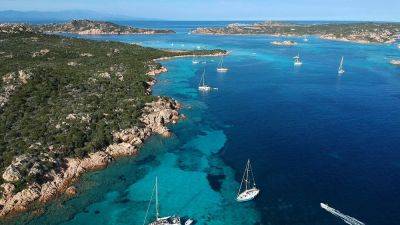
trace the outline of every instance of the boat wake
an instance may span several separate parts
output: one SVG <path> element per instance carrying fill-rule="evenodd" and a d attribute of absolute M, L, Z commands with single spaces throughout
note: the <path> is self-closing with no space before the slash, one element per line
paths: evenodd
<path fill-rule="evenodd" d="M 328 206 L 327 204 L 321 203 L 320 204 L 321 208 L 325 209 L 327 211 L 332 214 L 341 219 L 346 223 L 350 225 L 365 225 L 364 223 L 354 218 L 344 214 L 337 210 L 333 208 Z"/>

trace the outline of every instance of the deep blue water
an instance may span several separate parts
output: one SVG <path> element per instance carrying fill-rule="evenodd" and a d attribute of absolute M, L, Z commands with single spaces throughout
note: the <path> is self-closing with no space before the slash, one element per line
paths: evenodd
<path fill-rule="evenodd" d="M 169 35 L 159 35 L 83 36 L 98 40 L 114 40 L 161 48 L 182 49 L 209 48 L 222 48 L 233 52 L 224 61 L 229 70 L 227 74 L 218 74 L 215 69 L 219 59 L 211 58 L 200 59 L 206 64 L 192 65 L 191 59 L 182 59 L 163 62 L 170 72 L 159 76 L 153 94 L 171 96 L 184 104 L 183 112 L 188 118 L 171 128 L 175 135 L 169 139 L 154 136 L 146 144 L 138 157 L 121 159 L 105 170 L 86 174 L 78 185 L 80 196 L 69 200 L 61 199 L 48 206 L 42 215 L 38 217 L 27 215 L 19 221 L 31 224 L 142 224 L 155 175 L 159 177 L 161 210 L 163 215 L 176 213 L 193 217 L 201 224 L 252 224 L 331 225 L 344 223 L 319 207 L 319 202 L 324 202 L 370 225 L 396 225 L 400 219 L 400 69 L 388 64 L 389 59 L 400 57 L 400 50 L 388 45 L 365 45 L 321 40 L 313 37 L 306 44 L 302 39 L 290 38 L 299 42 L 298 47 L 273 47 L 270 42 L 280 38 L 264 36 L 207 36 L 187 34 L 190 29 L 199 26 L 223 26 L 225 22 L 136 22 L 131 24 L 137 26 L 175 29 L 179 34 Z M 248 158 L 252 160 L 256 181 L 263 192 L 254 202 L 238 204 L 234 201 L 244 165 Z M 219 90 L 206 94 L 198 94 L 197 87 L 202 69 L 206 69 L 208 83 Z M 342 76 L 336 75 L 340 56 L 344 56 L 346 73 Z M 292 57 L 298 53 L 302 56 L 303 64 L 300 68 L 293 68 Z"/>

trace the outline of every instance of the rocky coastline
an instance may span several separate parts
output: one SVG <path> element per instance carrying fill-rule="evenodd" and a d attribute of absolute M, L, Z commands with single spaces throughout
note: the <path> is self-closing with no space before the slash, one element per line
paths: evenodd
<path fill-rule="evenodd" d="M 170 137 L 170 132 L 166 125 L 172 123 L 177 123 L 180 118 L 179 110 L 181 105 L 176 101 L 168 98 L 159 97 L 154 101 L 146 104 L 144 108 L 140 119 L 144 126 L 140 127 L 135 126 L 129 129 L 118 131 L 113 133 L 113 139 L 114 143 L 102 150 L 90 154 L 84 158 L 67 158 L 62 161 L 57 161 L 58 167 L 42 175 L 51 180 L 41 185 L 35 183 L 24 189 L 14 194 L 15 187 L 12 183 L 20 178 L 19 168 L 26 166 L 28 164 L 39 165 L 38 161 L 35 162 L 29 155 L 22 155 L 15 158 L 10 166 L 8 166 L 2 176 L 5 181 L 1 186 L 3 196 L 0 200 L 0 217 L 4 217 L 28 210 L 31 204 L 35 202 L 46 203 L 58 196 L 64 193 L 70 196 L 76 194 L 76 189 L 72 184 L 85 172 L 105 168 L 112 161 L 116 158 L 124 156 L 131 156 L 137 154 L 138 150 L 145 140 L 153 134 L 159 134 L 165 137 Z M 149 73 L 156 75 L 166 70 L 158 70 L 156 71 L 149 71 Z M 32 166 L 30 172 L 39 169 Z M 49 158 L 49 161 L 54 160 Z"/>
<path fill-rule="evenodd" d="M 340 23 L 334 24 L 314 24 L 310 25 L 306 24 L 297 24 L 284 22 L 270 21 L 251 24 L 229 24 L 228 26 L 219 28 L 197 28 L 190 33 L 196 34 L 217 35 L 264 35 L 293 37 L 316 36 L 322 39 L 353 42 L 362 44 L 377 43 L 382 43 L 391 44 L 395 42 L 400 31 L 400 24 L 396 23 L 352 23 L 344 24 Z"/>
<path fill-rule="evenodd" d="M 131 128 L 117 131 L 112 134 L 113 138 L 113 143 L 100 151 L 94 152 L 83 158 L 67 158 L 60 160 L 56 160 L 46 155 L 39 157 L 33 157 L 27 154 L 20 155 L 13 160 L 11 164 L 7 167 L 2 175 L 4 182 L 0 187 L 2 194 L 0 201 L 0 218 L 11 217 L 25 211 L 29 210 L 34 203 L 44 204 L 59 196 L 64 195 L 71 197 L 79 193 L 74 184 L 84 172 L 102 169 L 108 166 L 110 162 L 119 157 L 136 155 L 146 139 L 153 134 L 157 134 L 168 137 L 172 134 L 166 125 L 173 124 L 186 117 L 178 113 L 181 106 L 177 101 L 166 97 L 157 97 L 154 101 L 146 104 L 142 111 L 140 120 L 143 125 L 142 127 L 135 126 Z M 25 169 L 30 166 L 29 173 L 35 173 L 46 178 L 48 181 L 42 184 L 33 183 L 24 189 L 16 192 L 16 187 L 13 183 L 22 178 L 21 168 Z M 155 76 L 168 71 L 165 67 L 159 65 L 152 62 L 149 66 L 147 74 L 151 77 L 148 82 L 147 94 L 150 95 L 152 86 L 156 83 Z M 153 61 L 159 61 L 185 57 L 191 57 L 196 55 L 181 55 L 177 56 L 157 58 Z M 49 171 L 43 172 L 40 165 L 45 163 L 50 163 L 56 166 Z M 227 52 L 219 53 L 202 55 L 202 57 L 215 57 L 228 54 Z"/>

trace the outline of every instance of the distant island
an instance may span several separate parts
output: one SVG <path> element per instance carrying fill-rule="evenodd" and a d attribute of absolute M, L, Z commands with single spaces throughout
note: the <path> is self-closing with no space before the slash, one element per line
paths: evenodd
<path fill-rule="evenodd" d="M 282 42 L 278 41 L 274 41 L 272 42 L 271 43 L 271 44 L 279 46 L 293 46 L 297 45 L 297 42 L 291 41 L 280 41 Z"/>
<path fill-rule="evenodd" d="M 140 28 L 136 28 L 129 26 L 124 26 L 109 22 L 89 20 L 73 20 L 66 23 L 55 23 L 36 26 L 36 27 L 40 32 L 53 33 L 71 33 L 85 35 L 108 35 L 131 34 L 171 34 L 176 33 L 172 30 L 145 29 Z"/>
<path fill-rule="evenodd" d="M 37 28 L 21 24 L 0 24 L 0 137 L 0 217 L 11 215 L 45 203 L 62 194 L 75 195 L 77 191 L 73 184 L 83 172 L 105 167 L 117 157 L 136 154 L 146 138 L 155 133 L 169 137 L 171 131 L 165 126 L 169 123 L 175 123 L 182 117 L 179 113 L 180 103 L 167 97 L 151 96 L 151 88 L 155 81 L 154 76 L 168 70 L 158 63 L 157 59 L 167 59 L 172 57 L 203 56 L 219 56 L 227 53 L 222 50 L 181 51 L 168 51 L 117 42 L 109 42 L 93 41 L 38 32 Z"/>
<path fill-rule="evenodd" d="M 361 43 L 394 43 L 400 33 L 400 23 L 375 23 L 371 22 L 357 23 L 338 23 L 316 24 L 309 25 L 307 24 L 296 24 L 292 23 L 267 21 L 265 22 L 250 24 L 241 24 L 235 23 L 222 28 L 198 28 L 192 31 L 193 34 L 227 35 L 235 35 L 239 34 L 246 35 L 261 34 L 279 36 L 302 36 L 313 35 L 318 36 L 323 39 L 346 41 Z"/>

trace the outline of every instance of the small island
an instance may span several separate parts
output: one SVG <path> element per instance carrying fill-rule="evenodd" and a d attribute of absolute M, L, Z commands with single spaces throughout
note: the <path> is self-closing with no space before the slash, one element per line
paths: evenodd
<path fill-rule="evenodd" d="M 165 97 L 151 95 L 151 88 L 155 81 L 154 75 L 168 71 L 158 63 L 158 59 L 168 59 L 172 57 L 203 56 L 219 56 L 227 53 L 222 50 L 181 51 L 169 51 L 116 42 L 93 41 L 37 32 L 36 27 L 18 24 L 0 24 L 0 59 L 2 63 L 0 70 L 0 167 L 1 174 L 0 187 L 0 217 L 8 216 L 40 205 L 63 193 L 74 195 L 77 191 L 73 184 L 81 174 L 87 171 L 104 168 L 113 160 L 122 156 L 135 155 L 147 137 L 153 134 L 158 134 L 168 137 L 170 132 L 166 125 L 170 123 L 176 123 L 183 115 L 179 114 L 180 104 L 175 100 Z"/>
<path fill-rule="evenodd" d="M 293 46 L 297 45 L 297 42 L 291 41 L 280 41 L 282 42 L 278 41 L 274 41 L 272 42 L 271 43 L 271 44 L 279 46 Z"/>
<path fill-rule="evenodd" d="M 314 35 L 324 39 L 362 43 L 394 43 L 400 33 L 400 23 L 383 23 L 373 22 L 351 23 L 342 23 L 310 24 L 299 24 L 284 22 L 278 22 L 268 21 L 264 22 L 251 24 L 231 24 L 222 28 L 198 28 L 192 31 L 193 34 L 227 35 L 241 34 L 242 35 L 262 35 L 285 36 L 292 36 L 301 37 L 309 35 Z"/>
<path fill-rule="evenodd" d="M 168 30 L 146 29 L 136 28 L 129 26 L 124 26 L 109 22 L 88 20 L 73 20 L 70 22 L 61 24 L 57 23 L 42 25 L 36 27 L 40 32 L 53 33 L 71 33 L 83 35 L 110 35 L 133 34 L 171 34 L 176 33 L 172 30 Z"/>

